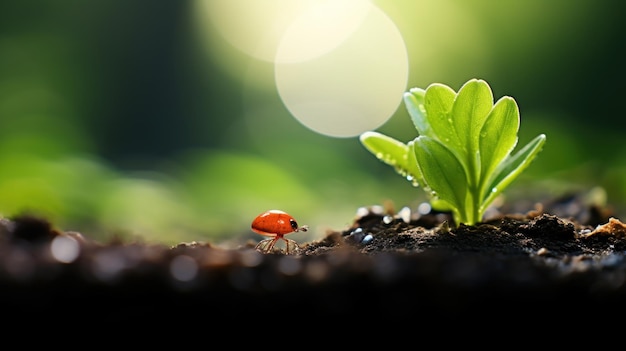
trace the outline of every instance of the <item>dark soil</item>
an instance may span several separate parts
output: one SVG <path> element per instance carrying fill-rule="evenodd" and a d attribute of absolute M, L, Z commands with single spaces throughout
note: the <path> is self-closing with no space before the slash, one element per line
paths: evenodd
<path fill-rule="evenodd" d="M 226 249 L 204 242 L 181 243 L 173 247 L 116 241 L 101 243 L 90 240 L 89 233 L 64 232 L 45 219 L 26 215 L 2 219 L 0 223 L 0 307 L 3 313 L 51 315 L 97 316 L 101 320 L 149 320 L 153 318 L 180 316 L 192 313 L 221 318 L 282 314 L 315 317 L 358 317 L 371 322 L 383 317 L 418 318 L 444 322 L 455 321 L 472 322 L 476 317 L 529 316 L 536 318 L 597 317 L 599 313 L 621 314 L 626 308 L 626 228 L 610 209 L 582 205 L 577 195 L 538 205 L 526 212 L 498 214 L 475 226 L 454 226 L 448 213 L 431 213 L 404 218 L 391 210 L 378 210 L 374 207 L 355 218 L 350 229 L 330 232 L 320 241 L 301 243 L 301 254 L 286 255 L 279 249 L 269 255 L 254 251 L 255 241 L 238 248 Z"/>

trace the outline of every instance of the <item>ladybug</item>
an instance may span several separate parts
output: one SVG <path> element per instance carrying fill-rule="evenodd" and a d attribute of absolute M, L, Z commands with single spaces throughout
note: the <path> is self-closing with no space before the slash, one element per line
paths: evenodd
<path fill-rule="evenodd" d="M 271 253 L 278 240 L 283 239 L 286 244 L 285 250 L 287 254 L 294 252 L 298 252 L 300 248 L 295 241 L 284 237 L 284 235 L 300 231 L 308 231 L 308 226 L 299 227 L 296 221 L 292 216 L 285 212 L 280 210 L 269 210 L 258 215 L 253 221 L 251 225 L 251 230 L 261 235 L 271 237 L 261 241 L 254 248 L 264 253 Z"/>

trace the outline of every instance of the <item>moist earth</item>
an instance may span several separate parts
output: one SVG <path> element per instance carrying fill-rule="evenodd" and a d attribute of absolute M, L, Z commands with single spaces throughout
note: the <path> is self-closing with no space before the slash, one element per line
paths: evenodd
<path fill-rule="evenodd" d="M 230 249 L 208 242 L 185 242 L 172 246 L 115 240 L 103 243 L 91 240 L 88 233 L 63 231 L 44 218 L 28 215 L 0 219 L 0 285 L 2 309 L 5 316 L 50 315 L 98 316 L 102 320 L 153 320 L 166 313 L 169 318 L 186 316 L 191 311 L 206 313 L 220 318 L 255 316 L 263 312 L 301 314 L 310 317 L 357 317 L 364 321 L 377 321 L 381 317 L 426 318 L 432 322 L 449 320 L 472 322 L 476 315 L 503 319 L 503 309 L 507 316 L 532 315 L 583 316 L 623 312 L 626 299 L 626 227 L 609 208 L 583 204 L 577 195 L 535 204 L 523 213 L 504 208 L 480 224 L 455 226 L 449 213 L 432 211 L 424 214 L 375 206 L 358 209 L 351 225 L 341 230 L 330 230 L 323 239 L 300 244 L 300 252 L 287 255 L 278 247 L 271 253 L 263 254 L 255 250 L 255 241 Z"/>

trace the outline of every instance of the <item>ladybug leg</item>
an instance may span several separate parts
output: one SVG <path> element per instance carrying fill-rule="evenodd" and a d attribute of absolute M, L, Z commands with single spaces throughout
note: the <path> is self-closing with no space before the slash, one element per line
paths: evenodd
<path fill-rule="evenodd" d="M 271 253 L 275 245 L 279 238 L 280 237 L 276 236 L 275 237 L 267 239 L 261 240 L 255 247 L 255 249 L 263 253 Z"/>
<path fill-rule="evenodd" d="M 286 244 L 285 249 L 285 253 L 288 254 L 299 254 L 301 250 L 296 241 L 289 239 L 283 237 L 282 239 L 284 240 Z"/>

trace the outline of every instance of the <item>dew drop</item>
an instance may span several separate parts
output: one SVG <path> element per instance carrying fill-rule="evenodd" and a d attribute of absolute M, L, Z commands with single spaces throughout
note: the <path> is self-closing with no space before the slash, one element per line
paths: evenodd
<path fill-rule="evenodd" d="M 495 193 L 499 190 L 495 187 L 493 187 L 491 190 L 492 193 Z"/>
<path fill-rule="evenodd" d="M 367 234 L 363 239 L 361 242 L 364 244 L 366 244 L 372 241 L 373 239 L 373 235 L 371 234 Z"/>
<path fill-rule="evenodd" d="M 350 232 L 352 233 L 349 234 L 355 234 L 364 232 L 362 231 L 364 230 L 360 227 L 357 228 Z"/>
<path fill-rule="evenodd" d="M 407 181 L 409 181 L 413 187 L 419 187 L 419 183 L 416 177 L 415 177 L 411 174 L 407 173 L 405 176 Z"/>
<path fill-rule="evenodd" d="M 389 155 L 387 155 L 384 160 L 387 164 L 392 165 L 396 165 L 397 163 L 397 161 Z"/>
<path fill-rule="evenodd" d="M 393 168 L 395 169 L 395 171 L 399 174 L 404 177 L 407 176 L 408 172 L 404 169 L 401 167 L 397 166 Z"/>
<path fill-rule="evenodd" d="M 419 183 L 416 177 L 411 176 L 407 176 L 407 180 L 409 180 L 412 186 L 415 187 L 419 187 Z"/>
<path fill-rule="evenodd" d="M 360 227 L 358 227 L 350 233 L 350 234 L 354 240 L 354 241 L 359 242 L 361 242 L 363 239 L 365 235 L 362 228 Z"/>

